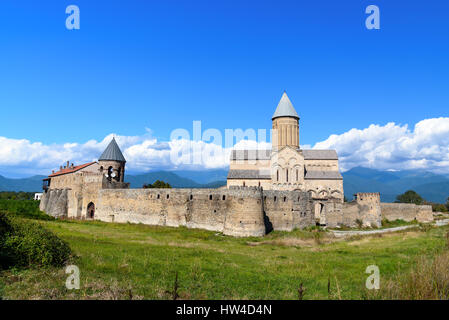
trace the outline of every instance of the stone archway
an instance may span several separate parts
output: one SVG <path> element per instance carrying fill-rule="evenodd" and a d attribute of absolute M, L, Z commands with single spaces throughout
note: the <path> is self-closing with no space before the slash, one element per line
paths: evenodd
<path fill-rule="evenodd" d="M 315 204 L 315 208 L 314 213 L 315 221 L 319 224 L 323 224 L 324 220 L 324 204 L 320 202 L 316 202 Z"/>
<path fill-rule="evenodd" d="M 87 213 L 86 215 L 87 219 L 94 219 L 95 211 L 95 204 L 92 202 L 90 202 L 87 207 Z"/>

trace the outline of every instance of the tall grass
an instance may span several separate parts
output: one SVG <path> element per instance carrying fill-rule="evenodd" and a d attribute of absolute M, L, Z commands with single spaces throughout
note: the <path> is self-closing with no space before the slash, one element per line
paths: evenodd
<path fill-rule="evenodd" d="M 381 287 L 378 292 L 371 292 L 367 293 L 367 297 L 371 299 L 418 300 L 449 300 L 449 251 L 445 251 L 430 258 L 426 256 L 422 256 L 416 259 L 416 265 L 405 273 L 400 273 L 394 278 L 381 282 Z"/>

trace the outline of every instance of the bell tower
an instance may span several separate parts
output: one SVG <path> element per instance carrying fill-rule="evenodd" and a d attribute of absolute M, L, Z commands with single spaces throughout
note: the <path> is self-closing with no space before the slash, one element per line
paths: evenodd
<path fill-rule="evenodd" d="M 105 174 L 109 181 L 124 182 L 125 167 L 126 161 L 114 137 L 98 160 L 101 167 L 100 168 Z"/>
<path fill-rule="evenodd" d="M 272 118 L 272 127 L 273 131 L 272 138 L 272 142 L 273 150 L 278 150 L 285 146 L 289 146 L 296 149 L 299 149 L 299 117 L 285 91 L 284 92 Z"/>

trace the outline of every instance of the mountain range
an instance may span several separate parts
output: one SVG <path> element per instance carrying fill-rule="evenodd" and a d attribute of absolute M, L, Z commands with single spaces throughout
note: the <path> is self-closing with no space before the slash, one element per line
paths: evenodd
<path fill-rule="evenodd" d="M 408 190 L 414 190 L 428 201 L 441 203 L 445 203 L 449 195 L 449 177 L 425 171 L 413 170 L 393 171 L 382 171 L 361 167 L 357 167 L 343 173 L 345 197 L 350 200 L 356 192 L 380 192 L 382 202 L 394 202 L 396 196 Z M 219 170 L 189 171 L 157 171 L 140 174 L 127 174 L 125 180 L 130 183 L 131 188 L 140 188 L 145 184 L 152 183 L 157 180 L 165 181 L 176 188 L 214 188 L 226 185 L 227 169 L 221 169 Z M 15 191 L 38 192 L 42 189 L 42 180 L 45 176 L 33 176 L 28 178 L 14 179 L 6 178 L 0 175 L 0 191 Z"/>

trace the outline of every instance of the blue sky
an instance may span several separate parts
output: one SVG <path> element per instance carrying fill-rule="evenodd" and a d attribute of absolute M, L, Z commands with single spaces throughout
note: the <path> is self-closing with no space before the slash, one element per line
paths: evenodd
<path fill-rule="evenodd" d="M 0 136 L 10 139 L 25 139 L 46 145 L 100 141 L 112 133 L 123 136 L 143 136 L 147 127 L 158 141 L 167 141 L 173 128 L 191 129 L 193 120 L 201 120 L 204 128 L 270 128 L 272 114 L 285 89 L 301 118 L 301 142 L 312 146 L 325 140 L 332 134 L 342 135 L 353 128 L 365 129 L 373 124 L 383 126 L 390 122 L 413 129 L 416 124 L 425 119 L 447 117 L 449 108 L 449 46 L 448 1 L 386 1 L 382 0 L 362 1 L 162 1 L 27 1 L 2 0 L 0 5 L 0 105 L 2 112 Z M 65 7 L 71 4 L 79 5 L 81 15 L 81 30 L 66 30 L 65 25 Z M 370 3 L 380 7 L 381 21 L 380 30 L 366 30 L 365 25 L 365 9 Z"/>

